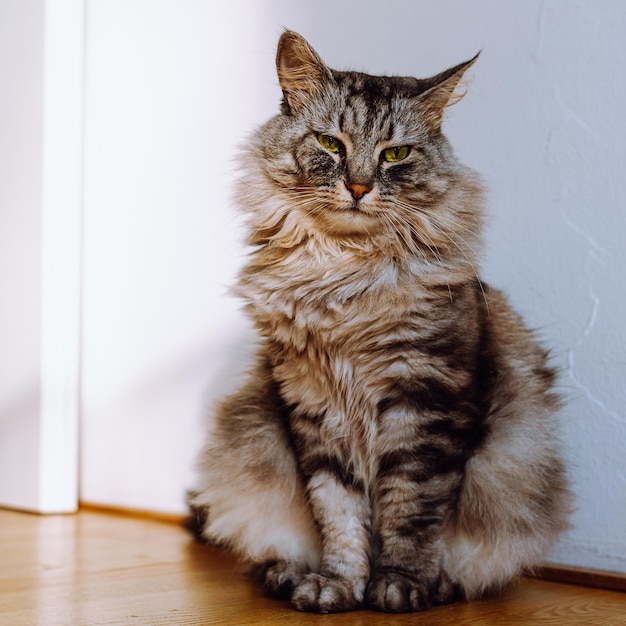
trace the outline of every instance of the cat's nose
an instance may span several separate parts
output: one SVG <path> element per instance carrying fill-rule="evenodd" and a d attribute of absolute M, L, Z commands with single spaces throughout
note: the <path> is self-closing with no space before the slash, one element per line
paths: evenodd
<path fill-rule="evenodd" d="M 360 200 L 363 196 L 371 191 L 371 187 L 361 184 L 346 184 L 347 188 L 348 188 L 352 195 L 356 200 Z"/>

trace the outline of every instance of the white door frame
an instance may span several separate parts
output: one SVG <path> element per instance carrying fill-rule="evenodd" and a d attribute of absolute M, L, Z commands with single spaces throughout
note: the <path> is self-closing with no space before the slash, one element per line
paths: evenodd
<path fill-rule="evenodd" d="M 42 322 L 40 448 L 38 511 L 43 512 L 68 512 L 76 510 L 78 504 L 80 377 L 81 243 L 83 176 L 83 124 L 85 29 L 85 0 L 46 0 L 44 36 L 44 96 L 42 278 Z"/>
<path fill-rule="evenodd" d="M 41 337 L 39 363 L 39 406 L 33 407 L 32 425 L 24 424 L 24 414 L 7 415 L 4 419 L 21 420 L 9 430 L 20 435 L 0 442 L 0 454 L 4 456 L 3 479 L 0 483 L 0 505 L 46 513 L 63 513 L 76 511 L 78 503 L 78 488 L 81 269 L 81 218 L 82 210 L 83 148 L 84 22 L 85 0 L 44 0 L 43 41 L 33 42 L 43 53 L 43 102 L 36 103 L 43 116 L 42 180 L 33 181 L 34 186 L 41 184 L 42 192 L 39 208 L 41 229 L 41 307 L 39 313 Z M 41 20 L 41 13 L 33 13 L 33 20 Z M 1 447 L 20 445 L 20 450 Z"/>

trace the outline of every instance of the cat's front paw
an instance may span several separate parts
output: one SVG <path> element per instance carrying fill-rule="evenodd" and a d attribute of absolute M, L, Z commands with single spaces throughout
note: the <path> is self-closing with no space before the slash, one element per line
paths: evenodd
<path fill-rule="evenodd" d="M 396 571 L 382 571 L 375 572 L 369 582 L 365 594 L 365 605 L 373 610 L 398 613 L 424 611 L 430 607 L 433 602 L 436 586 L 427 581 L 420 580 L 419 574 Z"/>
<path fill-rule="evenodd" d="M 266 594 L 278 598 L 287 599 L 291 598 L 293 590 L 301 581 L 306 573 L 306 568 L 299 564 L 283 560 L 280 560 L 275 563 L 268 566 L 264 574 L 263 587 Z"/>
<path fill-rule="evenodd" d="M 334 613 L 353 610 L 361 606 L 361 600 L 354 584 L 343 578 L 332 578 L 323 576 L 319 574 L 308 574 L 296 588 L 291 599 L 295 608 L 301 611 L 324 613 Z"/>

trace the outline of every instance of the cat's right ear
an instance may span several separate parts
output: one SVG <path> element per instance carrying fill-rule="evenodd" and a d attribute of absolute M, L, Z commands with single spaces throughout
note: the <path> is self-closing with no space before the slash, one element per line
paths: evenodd
<path fill-rule="evenodd" d="M 319 56 L 303 37 L 292 31 L 285 31 L 280 38 L 277 50 L 276 63 L 279 82 L 284 95 L 283 108 L 284 113 L 294 113 L 305 106 L 312 99 L 320 95 L 326 83 L 332 79 L 332 75 Z"/>

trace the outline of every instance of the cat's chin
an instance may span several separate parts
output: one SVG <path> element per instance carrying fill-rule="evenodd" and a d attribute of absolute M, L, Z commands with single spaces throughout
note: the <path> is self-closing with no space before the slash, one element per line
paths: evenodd
<path fill-rule="evenodd" d="M 320 230 L 327 236 L 345 237 L 354 236 L 362 236 L 371 235 L 375 230 L 378 225 L 378 219 L 373 215 L 353 207 L 329 209 L 315 215 L 315 221 Z"/>

